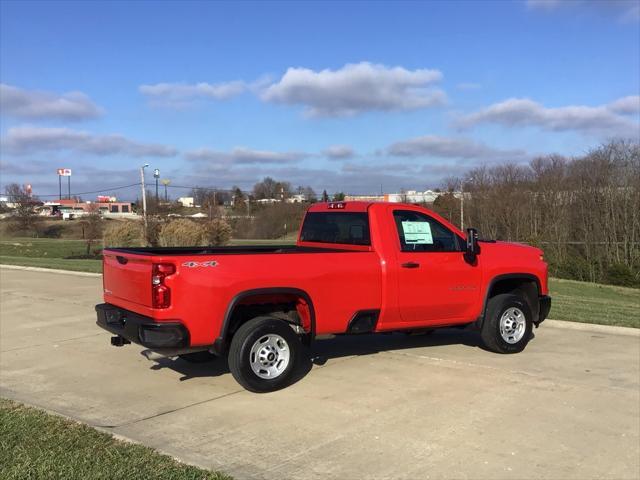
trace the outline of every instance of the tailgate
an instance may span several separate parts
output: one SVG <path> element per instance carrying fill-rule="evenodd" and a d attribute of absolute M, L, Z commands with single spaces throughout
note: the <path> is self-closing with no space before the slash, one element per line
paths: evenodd
<path fill-rule="evenodd" d="M 135 255 L 117 251 L 103 250 L 103 286 L 105 294 L 131 302 L 149 307 L 152 307 L 152 286 L 151 282 L 152 272 L 152 256 Z"/>

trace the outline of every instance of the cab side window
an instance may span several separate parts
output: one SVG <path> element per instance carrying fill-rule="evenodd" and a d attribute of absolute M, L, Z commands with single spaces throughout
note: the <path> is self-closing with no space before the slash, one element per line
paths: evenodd
<path fill-rule="evenodd" d="M 458 236 L 434 219 L 422 213 L 408 210 L 397 210 L 393 212 L 399 238 L 402 252 L 454 252 L 461 251 L 461 247 Z"/>

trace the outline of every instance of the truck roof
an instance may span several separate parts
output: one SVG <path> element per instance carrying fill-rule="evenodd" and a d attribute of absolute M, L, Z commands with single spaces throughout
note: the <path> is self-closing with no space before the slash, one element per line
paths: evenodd
<path fill-rule="evenodd" d="M 313 204 L 308 210 L 310 212 L 339 211 L 356 212 L 366 212 L 369 207 L 372 203 L 384 203 L 382 202 L 349 201 L 336 201 L 334 202 L 318 202 Z"/>

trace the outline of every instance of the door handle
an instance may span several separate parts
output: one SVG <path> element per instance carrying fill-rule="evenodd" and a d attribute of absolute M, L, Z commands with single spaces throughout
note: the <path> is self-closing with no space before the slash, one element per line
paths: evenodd
<path fill-rule="evenodd" d="M 416 262 L 407 262 L 400 265 L 404 268 L 419 268 L 420 266 L 420 264 Z"/>

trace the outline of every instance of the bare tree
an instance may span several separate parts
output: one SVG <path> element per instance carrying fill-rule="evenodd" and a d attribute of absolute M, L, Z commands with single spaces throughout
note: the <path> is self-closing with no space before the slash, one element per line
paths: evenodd
<path fill-rule="evenodd" d="M 256 199 L 274 199 L 283 200 L 291 196 L 291 185 L 289 182 L 277 181 L 270 177 L 265 177 L 262 181 L 255 184 L 253 188 L 253 194 Z"/>
<path fill-rule="evenodd" d="M 543 246 L 552 274 L 589 281 L 605 281 L 629 285 L 640 285 L 640 144 L 633 142 L 617 140 L 601 145 L 581 157 L 570 159 L 557 155 L 535 158 L 528 166 L 512 164 L 476 168 L 459 178 L 449 179 L 444 185 L 452 190 L 463 186 L 465 193 L 465 223 L 478 227 L 484 237 L 526 242 Z M 455 224 L 458 218 L 451 200 L 442 195 L 432 207 Z"/>
<path fill-rule="evenodd" d="M 99 242 L 101 240 L 103 231 L 103 225 L 101 216 L 97 204 L 90 204 L 88 213 L 83 216 L 81 222 L 83 235 L 86 245 L 86 256 L 90 255 L 92 245 Z"/>
<path fill-rule="evenodd" d="M 37 197 L 31 195 L 25 188 L 18 184 L 14 183 L 6 185 L 5 192 L 10 204 L 14 205 L 11 221 L 13 229 L 22 233 L 37 236 L 41 219 L 37 212 L 35 207 L 40 203 Z"/>

